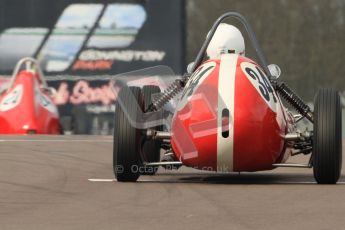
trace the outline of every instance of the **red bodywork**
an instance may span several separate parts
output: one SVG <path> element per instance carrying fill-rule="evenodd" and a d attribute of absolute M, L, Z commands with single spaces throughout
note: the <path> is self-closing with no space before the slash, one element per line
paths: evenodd
<path fill-rule="evenodd" d="M 1 94 L 0 99 L 0 134 L 61 134 L 62 130 L 60 125 L 58 112 L 56 107 L 49 96 L 41 86 L 37 73 L 30 71 L 23 70 L 16 75 L 9 89 L 4 90 Z"/>
<path fill-rule="evenodd" d="M 256 63 L 249 59 L 235 54 L 226 54 L 216 60 L 210 60 L 202 64 L 193 74 L 186 87 L 178 104 L 172 123 L 172 145 L 175 155 L 184 165 L 204 170 L 210 170 L 222 172 L 268 170 L 273 168 L 272 164 L 284 162 L 291 155 L 291 148 L 285 142 L 283 138 L 286 133 L 295 129 L 293 123 L 293 118 L 283 106 L 280 99 L 273 89 L 263 71 Z"/>

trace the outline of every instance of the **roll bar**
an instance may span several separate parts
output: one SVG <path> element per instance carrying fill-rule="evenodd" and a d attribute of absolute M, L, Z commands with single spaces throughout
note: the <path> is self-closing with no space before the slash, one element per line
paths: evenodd
<path fill-rule="evenodd" d="M 265 72 L 270 79 L 272 77 L 271 76 L 266 59 L 257 40 L 256 36 L 252 28 L 245 17 L 239 13 L 235 12 L 227 12 L 218 18 L 212 27 L 196 58 L 195 58 L 191 73 L 192 71 L 193 73 L 202 62 L 203 58 L 208 46 L 216 31 L 220 23 L 226 19 L 231 17 L 236 19 L 242 23 L 242 24 L 245 28 L 249 36 L 251 42 L 258 56 L 260 63 L 260 64 Z"/>
<path fill-rule="evenodd" d="M 36 59 L 30 57 L 26 57 L 19 60 L 14 69 L 11 79 L 11 81 L 7 90 L 8 93 L 11 88 L 12 88 L 15 82 L 17 76 L 23 64 L 24 64 L 27 66 L 25 67 L 27 71 L 33 71 L 31 70 L 37 71 L 39 80 L 43 86 L 44 87 L 48 87 L 47 83 L 43 76 L 43 74 L 39 65 Z"/>

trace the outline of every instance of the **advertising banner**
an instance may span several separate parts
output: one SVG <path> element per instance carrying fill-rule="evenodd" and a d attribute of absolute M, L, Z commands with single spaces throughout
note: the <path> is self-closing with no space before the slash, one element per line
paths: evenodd
<path fill-rule="evenodd" d="M 56 89 L 55 102 L 59 107 L 60 115 L 65 124 L 66 129 L 74 129 L 74 133 L 99 133 L 99 129 L 107 129 L 106 134 L 111 132 L 111 118 L 115 109 L 116 94 L 109 89 L 109 79 L 118 74 L 158 65 L 167 65 L 177 74 L 182 73 L 185 65 L 185 33 L 184 29 L 185 11 L 183 0 L 163 0 L 93 1 L 74 1 L 58 0 L 54 1 L 36 0 L 29 1 L 11 0 L 4 0 L 0 12 L 0 74 L 9 77 L 16 63 L 23 57 L 33 57 L 37 59 L 50 86 Z M 107 127 L 97 122 L 103 114 L 107 116 L 105 120 L 109 119 Z M 6 83 L 10 78 L 3 77 L 0 82 L 0 88 L 6 88 Z M 82 121 L 82 128 L 78 128 L 75 120 Z"/>

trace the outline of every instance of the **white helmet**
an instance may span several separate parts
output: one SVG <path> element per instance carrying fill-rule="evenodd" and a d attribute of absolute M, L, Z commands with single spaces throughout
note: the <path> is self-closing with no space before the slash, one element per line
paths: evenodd
<path fill-rule="evenodd" d="M 211 60 L 217 57 L 221 54 L 228 53 L 234 53 L 242 55 L 246 54 L 245 53 L 245 48 L 244 39 L 241 32 L 240 33 L 239 29 L 234 26 L 225 23 L 221 23 L 218 27 L 207 49 L 207 54 Z"/>

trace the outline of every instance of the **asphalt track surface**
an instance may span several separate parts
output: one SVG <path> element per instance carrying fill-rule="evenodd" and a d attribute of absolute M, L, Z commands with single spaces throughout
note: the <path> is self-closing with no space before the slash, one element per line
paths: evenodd
<path fill-rule="evenodd" d="M 178 171 L 167 172 L 161 171 L 155 176 L 142 176 L 138 183 L 120 183 L 113 180 L 112 163 L 112 138 L 101 136 L 0 136 L 0 229 L 36 229 L 161 229 L 290 229 L 345 229 L 345 179 L 344 174 L 337 185 L 315 185 L 311 169 L 279 169 L 267 172 L 218 175 L 182 168 Z M 305 159 L 299 158 L 295 162 L 300 162 Z"/>

